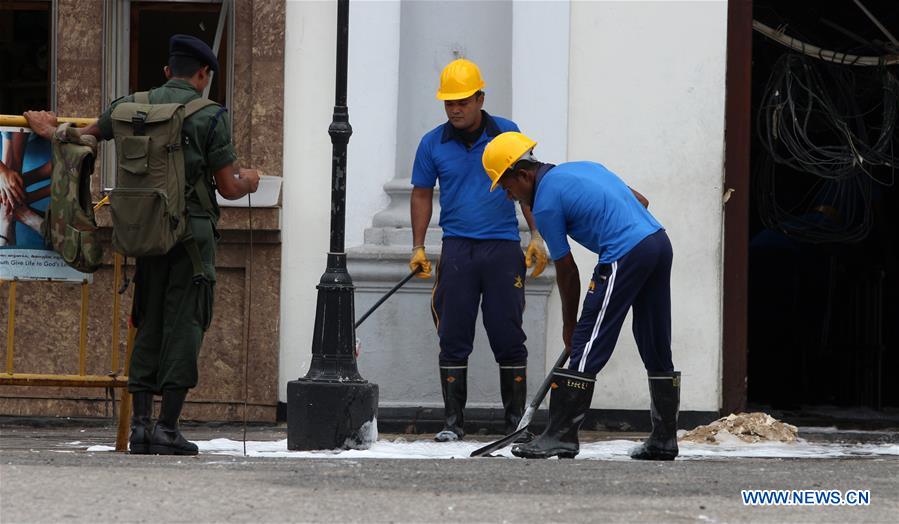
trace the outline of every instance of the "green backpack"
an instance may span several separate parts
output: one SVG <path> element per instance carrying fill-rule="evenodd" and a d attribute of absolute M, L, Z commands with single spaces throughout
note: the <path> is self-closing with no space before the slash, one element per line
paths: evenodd
<path fill-rule="evenodd" d="M 92 273 L 98 269 L 102 261 L 102 249 L 97 237 L 97 226 L 94 215 L 90 189 L 90 178 L 94 168 L 97 145 L 95 137 L 87 135 L 81 136 L 69 123 L 61 125 L 52 137 L 52 166 L 49 204 L 41 228 L 46 243 L 64 258 L 68 265 L 81 272 Z"/>
<path fill-rule="evenodd" d="M 154 104 L 149 103 L 149 92 L 134 93 L 134 102 L 124 102 L 117 105 L 112 112 L 111 117 L 117 155 L 117 167 L 115 187 L 110 194 L 110 206 L 113 225 L 112 243 L 115 250 L 126 256 L 139 257 L 165 254 L 180 242 L 184 242 L 196 270 L 199 256 L 191 235 L 185 196 L 190 187 L 209 200 L 208 192 L 201 176 L 194 180 L 187 180 L 183 155 L 182 123 L 201 108 L 218 103 L 204 98 L 196 99 L 185 104 L 174 103 Z"/>

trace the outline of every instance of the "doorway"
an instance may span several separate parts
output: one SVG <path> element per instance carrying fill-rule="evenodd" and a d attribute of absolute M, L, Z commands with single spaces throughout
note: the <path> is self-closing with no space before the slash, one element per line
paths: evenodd
<path fill-rule="evenodd" d="M 862 57 L 883 57 L 899 53 L 899 14 L 890 0 L 843 0 L 835 2 L 755 0 L 751 5 L 751 19 L 773 29 L 770 37 L 753 30 L 751 38 L 751 68 L 744 125 L 750 131 L 744 139 L 749 161 L 743 185 L 748 192 L 744 224 L 726 227 L 727 242 L 737 242 L 736 229 L 745 228 L 746 292 L 745 398 L 750 408 L 802 412 L 824 409 L 874 413 L 899 412 L 899 384 L 888 371 L 899 367 L 899 327 L 895 322 L 899 300 L 899 238 L 894 229 L 897 219 L 896 163 L 899 159 L 897 120 L 899 109 L 899 66 L 861 66 Z M 779 34 L 805 44 L 805 54 L 774 40 Z M 739 354 L 725 343 L 725 364 Z M 725 314 L 725 337 L 735 317 Z M 731 150 L 731 121 L 728 117 L 728 146 Z M 726 263 L 725 273 L 733 274 L 734 266 Z M 732 385 L 725 374 L 725 394 Z"/>

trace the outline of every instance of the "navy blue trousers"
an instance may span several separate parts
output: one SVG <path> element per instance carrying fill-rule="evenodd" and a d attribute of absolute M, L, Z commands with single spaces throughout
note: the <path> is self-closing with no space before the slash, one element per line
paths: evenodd
<path fill-rule="evenodd" d="M 461 238 L 444 238 L 432 300 L 432 311 L 440 343 L 440 364 L 447 365 L 466 363 L 472 351 L 479 304 L 483 315 L 483 322 L 495 360 L 502 364 L 525 363 L 527 358 L 526 336 L 522 328 L 522 317 L 525 304 L 524 283 L 526 271 L 523 253 L 518 242 L 509 240 L 480 240 Z"/>
<path fill-rule="evenodd" d="M 673 372 L 671 349 L 671 317 L 670 276 L 673 254 L 669 238 L 663 229 L 646 238 L 620 259 L 610 264 L 598 264 L 595 268 L 572 339 L 572 349 L 569 368 L 595 376 L 607 363 L 615 346 L 628 310 L 633 307 L 633 333 L 646 370 L 650 372 Z"/>

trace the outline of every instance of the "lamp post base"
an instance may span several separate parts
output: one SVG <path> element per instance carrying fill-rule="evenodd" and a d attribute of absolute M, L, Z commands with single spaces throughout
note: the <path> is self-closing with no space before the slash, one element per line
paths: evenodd
<path fill-rule="evenodd" d="M 288 450 L 357 449 L 367 449 L 377 438 L 377 423 L 378 385 L 366 382 L 331 382 L 301 378 L 287 383 L 287 406 Z"/>

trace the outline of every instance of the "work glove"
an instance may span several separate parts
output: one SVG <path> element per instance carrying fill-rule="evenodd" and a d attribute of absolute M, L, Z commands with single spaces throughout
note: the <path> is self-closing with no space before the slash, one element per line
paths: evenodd
<path fill-rule="evenodd" d="M 525 262 L 527 268 L 534 267 L 531 278 L 537 278 L 544 270 L 548 261 L 548 256 L 542 236 L 537 232 L 533 232 L 525 254 Z"/>
<path fill-rule="evenodd" d="M 412 251 L 412 256 L 409 263 L 409 267 L 412 272 L 420 268 L 420 272 L 415 275 L 419 278 L 427 279 L 431 277 L 431 263 L 428 259 L 423 245 L 419 246 L 415 246 Z"/>

